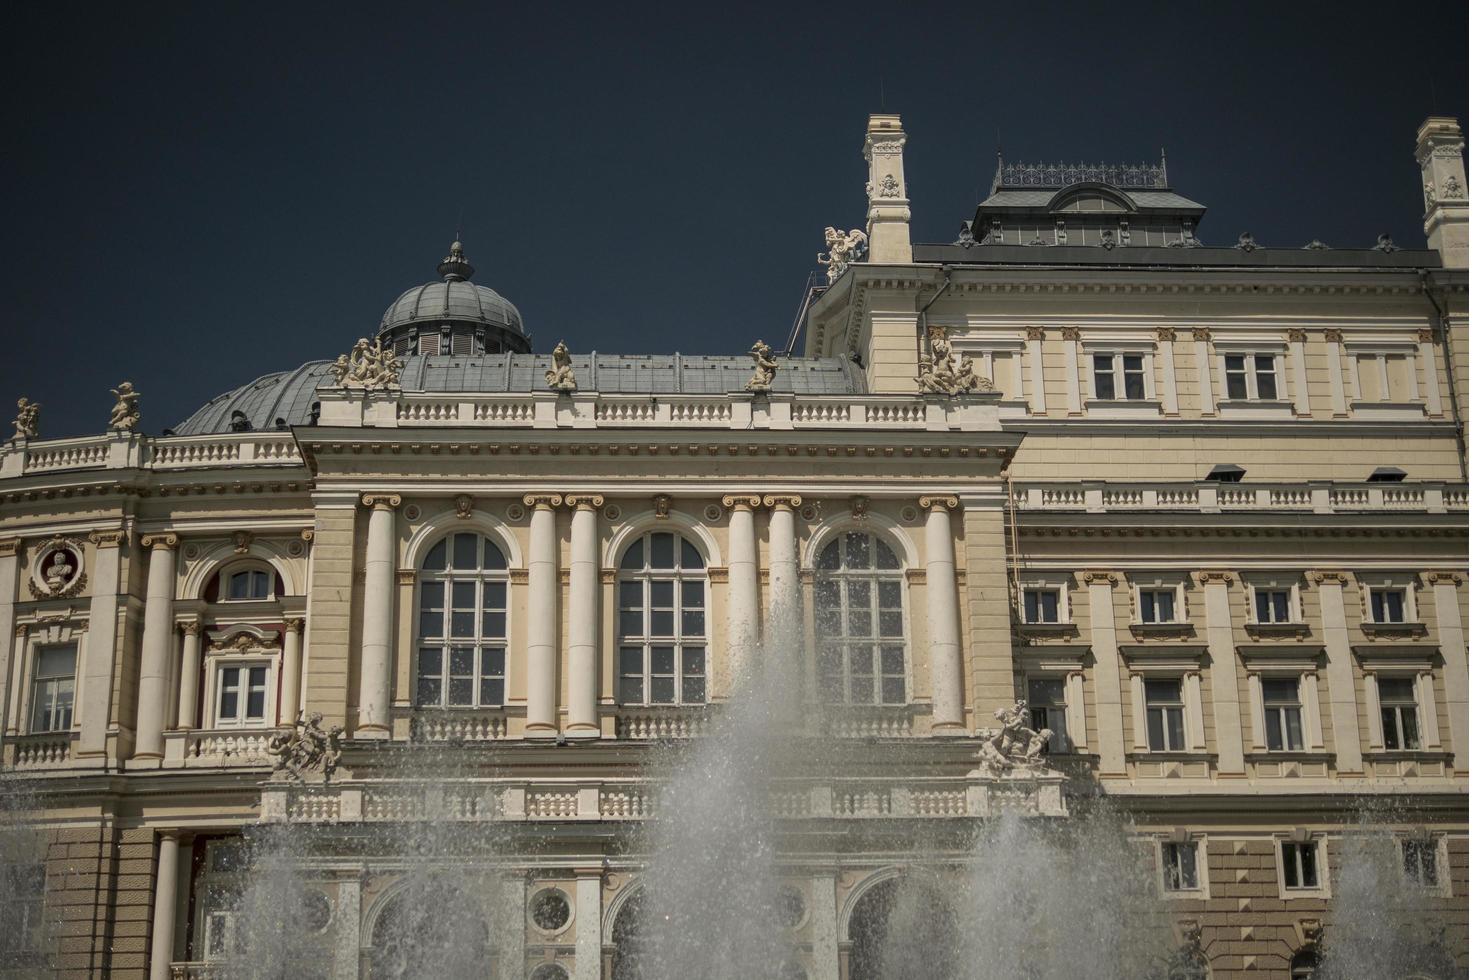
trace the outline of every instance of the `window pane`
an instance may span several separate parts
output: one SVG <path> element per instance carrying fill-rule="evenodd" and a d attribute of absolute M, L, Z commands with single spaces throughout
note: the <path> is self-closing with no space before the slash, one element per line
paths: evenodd
<path fill-rule="evenodd" d="M 846 557 L 846 567 L 850 569 L 863 569 L 870 568 L 872 564 L 868 536 L 864 534 L 855 532 L 850 532 L 845 535 L 847 552 Z"/>
<path fill-rule="evenodd" d="M 1318 883 L 1316 867 L 1316 849 L 1314 844 L 1309 843 L 1297 846 L 1300 857 L 1301 873 L 1301 883 L 1303 887 L 1316 887 Z"/>
<path fill-rule="evenodd" d="M 507 569 L 507 562 L 502 550 L 487 538 L 483 539 L 484 559 L 483 567 L 487 569 L 502 570 Z"/>
<path fill-rule="evenodd" d="M 420 676 L 417 691 L 417 703 L 426 706 L 438 706 L 441 702 L 442 684 L 438 677 Z"/>
<path fill-rule="evenodd" d="M 656 609 L 651 612 L 649 631 L 651 636 L 668 637 L 674 636 L 674 614 L 672 610 L 662 610 Z"/>
<path fill-rule="evenodd" d="M 1262 692 L 1264 701 L 1267 705 L 1274 704 L 1295 704 L 1297 699 L 1298 683 L 1295 679 L 1287 678 L 1270 678 L 1262 681 Z"/>
<path fill-rule="evenodd" d="M 471 676 L 470 678 L 450 678 L 448 703 L 453 706 L 468 706 L 473 704 L 474 680 Z"/>
<path fill-rule="evenodd" d="M 450 673 L 454 676 L 468 676 L 473 674 L 474 670 L 475 651 L 471 648 L 456 647 L 451 650 L 450 657 Z"/>
<path fill-rule="evenodd" d="M 823 548 L 818 557 L 816 568 L 829 570 L 838 568 L 840 563 L 839 552 L 839 545 L 837 541 L 833 541 Z"/>
<path fill-rule="evenodd" d="M 704 613 L 700 610 L 685 610 L 682 614 L 681 630 L 684 637 L 698 637 L 704 635 Z"/>
<path fill-rule="evenodd" d="M 1272 617 L 1272 610 L 1269 593 L 1257 590 L 1255 594 L 1255 605 L 1256 623 L 1269 623 L 1274 621 Z"/>
<path fill-rule="evenodd" d="M 639 570 L 644 567 L 643 556 L 643 543 L 641 538 L 631 544 L 624 554 L 620 567 L 625 570 Z"/>
<path fill-rule="evenodd" d="M 1259 372 L 1257 376 L 1257 389 L 1259 398 L 1267 400 L 1273 400 L 1277 398 L 1276 378 L 1273 372 Z"/>
<path fill-rule="evenodd" d="M 673 674 L 675 661 L 674 648 L 663 646 L 651 648 L 650 660 L 651 672 L 655 674 Z"/>
<path fill-rule="evenodd" d="M 38 659 L 36 677 L 53 677 L 70 676 L 74 673 L 76 652 L 74 646 L 45 648 L 41 651 Z"/>
<path fill-rule="evenodd" d="M 697 677 L 685 676 L 683 683 L 683 699 L 686 703 L 701 704 L 706 700 L 705 682 L 703 677 Z"/>
<path fill-rule="evenodd" d="M 419 674 L 437 676 L 441 673 L 442 666 L 442 649 L 429 647 L 420 649 L 419 658 Z"/>
<path fill-rule="evenodd" d="M 1286 731 L 1286 741 L 1285 748 L 1294 751 L 1298 751 L 1304 747 L 1301 725 L 1301 714 L 1299 709 L 1288 709 L 1283 712 Z"/>
<path fill-rule="evenodd" d="M 480 704 L 486 706 L 498 706 L 504 703 L 504 680 L 499 678 L 485 678 L 481 680 Z"/>
<path fill-rule="evenodd" d="M 1275 751 L 1284 749 L 1281 715 L 1278 710 L 1269 710 L 1265 716 L 1267 749 Z"/>
<path fill-rule="evenodd" d="M 689 570 L 700 570 L 704 568 L 704 563 L 701 555 L 691 542 L 686 539 L 681 539 L 681 555 L 680 560 L 682 568 Z"/>
<path fill-rule="evenodd" d="M 1166 748 L 1162 713 L 1161 709 L 1148 709 L 1147 714 L 1148 743 L 1151 750 L 1160 751 Z"/>
<path fill-rule="evenodd" d="M 654 580 L 649 583 L 651 605 L 656 608 L 672 609 L 674 603 L 674 582 L 667 580 Z"/>
<path fill-rule="evenodd" d="M 420 601 L 421 608 L 442 609 L 444 596 L 444 586 L 442 582 L 425 582 L 421 584 Z"/>
<path fill-rule="evenodd" d="M 229 598 L 238 600 L 247 598 L 249 584 L 248 581 L 248 573 L 241 572 L 233 574 L 229 580 Z"/>
<path fill-rule="evenodd" d="M 263 689 L 258 690 L 253 689 L 249 692 L 247 700 L 246 717 L 252 720 L 263 720 L 265 715 L 266 693 Z"/>
<path fill-rule="evenodd" d="M 471 612 L 456 612 L 451 613 L 451 635 L 456 638 L 472 638 L 474 634 L 475 613 Z"/>
<path fill-rule="evenodd" d="M 1033 590 L 1027 590 L 1024 594 L 1023 600 L 1024 610 L 1024 620 L 1028 623 L 1034 623 L 1039 622 L 1039 593 Z"/>
<path fill-rule="evenodd" d="M 455 581 L 452 587 L 452 599 L 453 607 L 457 610 L 473 610 L 477 608 L 475 583 L 471 581 Z"/>
<path fill-rule="evenodd" d="M 1419 749 L 1419 738 L 1416 713 L 1416 708 L 1410 707 L 1399 708 L 1403 733 L 1403 747 L 1407 749 Z"/>
<path fill-rule="evenodd" d="M 816 581 L 814 595 L 815 603 L 818 609 L 836 607 L 839 603 L 840 587 L 837 581 L 825 579 Z"/>
<path fill-rule="evenodd" d="M 1096 355 L 1093 362 L 1096 398 L 1106 400 L 1115 399 L 1116 395 L 1114 377 L 1112 371 L 1112 359 L 1110 355 Z"/>
<path fill-rule="evenodd" d="M 453 568 L 460 570 L 478 569 L 479 536 L 461 533 L 454 536 L 453 541 Z"/>
<path fill-rule="evenodd" d="M 641 636 L 643 629 L 643 614 L 641 610 L 626 611 L 619 612 L 619 634 L 625 637 Z"/>
<path fill-rule="evenodd" d="M 868 637 L 872 635 L 872 617 L 870 612 L 866 610 L 850 609 L 848 615 L 848 624 L 847 635 L 855 637 Z"/>
<path fill-rule="evenodd" d="M 650 702 L 654 704 L 672 704 L 675 699 L 675 681 L 673 677 L 655 677 L 651 678 L 651 693 Z"/>
<path fill-rule="evenodd" d="M 683 650 L 683 671 L 686 677 L 693 675 L 701 675 L 705 673 L 705 652 L 703 648 L 694 647 Z"/>
<path fill-rule="evenodd" d="M 878 583 L 878 599 L 880 608 L 898 610 L 902 609 L 902 587 L 900 581 L 884 580 Z"/>
<path fill-rule="evenodd" d="M 884 646 L 881 652 L 881 666 L 883 673 L 893 675 L 900 675 L 904 673 L 904 656 L 902 647 Z"/>
<path fill-rule="evenodd" d="M 635 647 L 622 647 L 619 653 L 619 672 L 623 674 L 641 674 L 643 670 L 643 649 Z"/>
<path fill-rule="evenodd" d="M 486 609 L 504 610 L 507 606 L 507 587 L 504 581 L 488 581 L 483 584 L 482 606 Z"/>
<path fill-rule="evenodd" d="M 1156 592 L 1155 597 L 1156 609 L 1159 622 L 1173 622 L 1175 618 L 1174 609 L 1174 594 L 1171 590 Z"/>
<path fill-rule="evenodd" d="M 885 677 L 882 681 L 882 703 L 887 704 L 902 704 L 905 700 L 905 679 L 901 677 Z"/>
<path fill-rule="evenodd" d="M 868 581 L 860 580 L 847 580 L 847 596 L 849 607 L 869 608 L 871 600 L 871 586 Z"/>
<path fill-rule="evenodd" d="M 643 583 L 639 581 L 622 581 L 619 587 L 619 606 L 624 609 L 640 609 L 643 604 Z"/>
<path fill-rule="evenodd" d="M 1160 679 L 1156 680 L 1144 680 L 1146 702 L 1150 705 L 1164 704 L 1168 705 L 1181 704 L 1181 682 L 1173 679 Z"/>
<path fill-rule="evenodd" d="M 482 638 L 501 638 L 505 636 L 506 630 L 506 614 L 502 612 L 488 612 L 483 614 L 481 634 Z"/>
<path fill-rule="evenodd" d="M 877 569 L 895 570 L 901 567 L 896 555 L 888 545 L 879 539 L 873 539 L 874 543 Z"/>
<path fill-rule="evenodd" d="M 1180 709 L 1166 709 L 1166 717 L 1168 728 L 1168 748 L 1173 751 L 1182 751 L 1186 746 L 1183 729 L 1183 715 Z"/>
<path fill-rule="evenodd" d="M 902 612 L 898 611 L 884 611 L 880 613 L 879 622 L 881 636 L 885 638 L 896 638 L 904 636 Z"/>
<path fill-rule="evenodd" d="M 1381 712 L 1381 718 L 1385 748 L 1393 750 L 1403 748 L 1397 726 L 1397 710 L 1390 707 L 1382 707 Z"/>
<path fill-rule="evenodd" d="M 684 608 L 699 608 L 704 606 L 704 582 L 695 580 L 683 582 L 681 588 L 681 598 Z"/>
<path fill-rule="evenodd" d="M 238 688 L 236 687 L 222 691 L 220 702 L 220 717 L 224 720 L 236 720 L 238 716 L 238 703 L 239 699 Z"/>
<path fill-rule="evenodd" d="M 1029 681 L 1028 688 L 1029 701 L 1032 705 L 1051 706 L 1065 706 L 1065 681 L 1058 679 L 1042 679 L 1034 678 Z"/>
<path fill-rule="evenodd" d="M 650 535 L 651 551 L 650 567 L 657 569 L 668 569 L 674 567 L 674 534 L 661 532 Z"/>
<path fill-rule="evenodd" d="M 438 611 L 420 613 L 419 634 L 421 638 L 438 638 L 442 636 L 443 626 L 443 613 Z"/>
<path fill-rule="evenodd" d="M 505 672 L 505 650 L 500 648 L 491 648 L 482 651 L 482 673 L 488 676 L 504 677 Z"/>
<path fill-rule="evenodd" d="M 430 549 L 423 562 L 423 569 L 427 571 L 440 571 L 444 569 L 446 562 L 447 539 L 439 542 Z"/>
<path fill-rule="evenodd" d="M 619 701 L 625 704 L 639 704 L 643 702 L 643 680 L 640 674 L 635 676 L 623 676 L 619 682 Z"/>

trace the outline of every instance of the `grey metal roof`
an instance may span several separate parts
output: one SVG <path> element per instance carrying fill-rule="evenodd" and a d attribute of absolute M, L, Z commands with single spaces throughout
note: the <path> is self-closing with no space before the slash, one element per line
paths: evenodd
<path fill-rule="evenodd" d="M 581 390 L 607 393 L 716 394 L 742 390 L 754 370 L 749 356 L 592 354 L 572 355 L 573 367 Z M 232 414 L 240 410 L 256 430 L 271 429 L 279 418 L 287 425 L 308 425 L 318 388 L 332 386 L 328 361 L 312 361 L 295 370 L 268 375 L 214 398 L 173 430 L 181 436 L 229 431 Z M 412 356 L 405 358 L 401 379 L 404 390 L 456 392 L 531 392 L 545 389 L 544 372 L 551 366 L 550 354 L 497 354 L 480 356 Z M 865 377 L 847 358 L 782 357 L 773 390 L 802 395 L 865 393 Z"/>
<path fill-rule="evenodd" d="M 407 290 L 385 311 L 379 327 L 379 333 L 398 327 L 419 322 L 469 321 L 509 328 L 523 334 L 522 318 L 515 306 L 493 289 L 460 279 L 450 279 L 446 281 L 433 281 Z"/>
<path fill-rule="evenodd" d="M 980 203 L 979 209 L 1010 208 L 1045 208 L 1061 190 L 1053 188 L 1040 190 L 1014 189 L 999 189 Z M 1123 189 L 1122 193 L 1127 194 L 1140 208 L 1197 210 L 1202 211 L 1205 206 L 1171 191 Z"/>

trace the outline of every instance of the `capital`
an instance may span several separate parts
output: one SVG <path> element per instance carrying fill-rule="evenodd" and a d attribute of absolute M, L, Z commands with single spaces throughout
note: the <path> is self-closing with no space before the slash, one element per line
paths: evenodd
<path fill-rule="evenodd" d="M 1061 334 L 1063 341 L 1068 341 L 1075 342 L 1080 340 L 1080 330 L 1076 327 L 1062 327 Z"/>
<path fill-rule="evenodd" d="M 1434 339 L 1434 334 L 1432 328 L 1420 328 L 1417 333 L 1417 339 L 1419 343 L 1424 344 L 1432 343 Z"/>
<path fill-rule="evenodd" d="M 1431 571 L 1424 574 L 1425 582 L 1430 585 L 1443 584 L 1448 584 L 1456 587 L 1464 581 L 1464 576 L 1456 572 L 1448 571 Z"/>
<path fill-rule="evenodd" d="M 21 542 L 19 538 L 6 538 L 0 540 L 0 557 L 12 557 L 18 554 Z"/>
<path fill-rule="evenodd" d="M 1233 582 L 1233 577 L 1229 572 L 1209 570 L 1211 571 L 1201 571 L 1196 574 L 1196 579 L 1200 585 L 1206 585 L 1212 582 L 1220 583 L 1227 586 Z"/>
<path fill-rule="evenodd" d="M 305 622 L 304 618 L 298 617 L 293 617 L 285 619 L 285 626 L 288 632 L 300 633 L 304 630 Z"/>
<path fill-rule="evenodd" d="M 363 494 L 361 499 L 363 506 L 379 510 L 394 510 L 402 505 L 402 497 L 398 494 Z"/>
<path fill-rule="evenodd" d="M 1349 577 L 1345 572 L 1337 571 L 1315 571 L 1308 574 L 1308 579 L 1316 585 L 1333 584 L 1344 586 L 1349 584 Z"/>
<path fill-rule="evenodd" d="M 540 509 L 550 509 L 561 506 L 563 499 L 562 495 L 551 493 L 543 493 L 541 494 L 526 494 L 523 498 L 523 504 L 528 507 Z"/>
<path fill-rule="evenodd" d="M 1026 326 L 1026 339 L 1029 341 L 1043 341 L 1045 338 L 1045 328 L 1042 326 Z"/>
<path fill-rule="evenodd" d="M 581 510 L 593 510 L 601 508 L 605 502 L 604 496 L 597 494 L 567 494 L 564 503 L 569 507 Z"/>
<path fill-rule="evenodd" d="M 918 500 L 920 508 L 932 511 L 945 510 L 954 510 L 958 508 L 959 502 L 957 496 L 948 495 L 919 496 Z"/>
<path fill-rule="evenodd" d="M 1293 328 L 1288 331 L 1288 340 L 1292 343 L 1305 343 L 1307 339 L 1307 334 L 1305 330 L 1300 328 Z"/>
<path fill-rule="evenodd" d="M 181 624 L 182 632 L 187 636 L 196 636 L 200 634 L 201 630 L 201 624 L 196 620 L 189 620 Z"/>
<path fill-rule="evenodd" d="M 1156 332 L 1156 338 L 1158 342 L 1174 342 L 1176 339 L 1176 330 L 1171 327 L 1159 327 Z"/>
<path fill-rule="evenodd" d="M 120 529 L 110 529 L 108 530 L 94 530 L 88 533 L 88 538 L 97 549 L 119 548 L 127 533 Z"/>
<path fill-rule="evenodd" d="M 1194 342 L 1208 342 L 1213 338 L 1210 330 L 1206 328 L 1195 328 L 1191 330 L 1191 337 Z"/>
<path fill-rule="evenodd" d="M 1104 584 L 1112 586 L 1117 584 L 1118 579 L 1115 573 L 1104 571 L 1083 571 L 1081 575 L 1082 582 L 1087 585 L 1098 584 Z"/>
<path fill-rule="evenodd" d="M 145 535 L 140 542 L 144 548 L 153 548 L 163 550 L 170 550 L 176 548 L 179 542 L 179 535 L 172 533 L 162 533 L 151 535 Z"/>
<path fill-rule="evenodd" d="M 791 509 L 800 507 L 803 499 L 798 495 L 766 495 L 763 499 L 764 506 L 768 508 Z"/>
<path fill-rule="evenodd" d="M 1326 342 L 1340 344 L 1343 340 L 1343 334 L 1341 329 L 1327 329 L 1323 332 L 1323 336 Z"/>
<path fill-rule="evenodd" d="M 726 495 L 722 497 L 722 505 L 727 508 L 745 509 L 747 510 L 757 508 L 761 505 L 762 498 L 758 495 Z"/>

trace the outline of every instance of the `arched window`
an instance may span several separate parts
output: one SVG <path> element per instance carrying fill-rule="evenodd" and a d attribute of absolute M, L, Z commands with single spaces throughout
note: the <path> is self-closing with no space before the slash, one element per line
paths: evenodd
<path fill-rule="evenodd" d="M 704 704 L 707 698 L 707 580 L 703 556 L 689 540 L 671 532 L 656 531 L 643 534 L 630 544 L 620 560 L 618 578 L 618 701 L 627 705 Z"/>
<path fill-rule="evenodd" d="M 931 980 L 955 980 L 961 973 L 956 951 L 959 947 L 958 925 L 953 910 L 936 890 L 905 878 L 891 878 L 875 885 L 858 899 L 849 920 L 850 952 L 850 980 L 883 980 L 911 976 L 912 964 L 923 963 L 922 976 Z"/>
<path fill-rule="evenodd" d="M 1291 980 L 1313 980 L 1317 975 L 1319 961 L 1315 951 L 1306 950 L 1296 954 L 1291 961 L 1290 974 Z"/>
<path fill-rule="evenodd" d="M 266 601 L 274 598 L 275 575 L 273 569 L 257 566 L 248 566 L 229 570 L 222 576 L 219 594 L 219 601 L 233 602 Z"/>
<path fill-rule="evenodd" d="M 874 534 L 851 530 L 838 536 L 822 549 L 817 558 L 815 593 L 816 634 L 818 638 L 818 681 L 824 701 L 861 705 L 900 705 L 906 703 L 906 635 L 903 596 L 903 569 L 894 550 Z"/>
<path fill-rule="evenodd" d="M 391 897 L 372 926 L 369 980 L 406 980 L 410 978 L 496 976 L 496 953 L 491 944 L 488 926 L 477 903 L 458 885 L 431 874 L 426 878 L 414 880 Z"/>
<path fill-rule="evenodd" d="M 479 534 L 458 532 L 447 537 L 429 549 L 419 573 L 418 642 L 415 700 L 419 706 L 456 707 L 493 707 L 503 705 L 505 697 L 508 573 L 505 556 L 493 541 Z"/>

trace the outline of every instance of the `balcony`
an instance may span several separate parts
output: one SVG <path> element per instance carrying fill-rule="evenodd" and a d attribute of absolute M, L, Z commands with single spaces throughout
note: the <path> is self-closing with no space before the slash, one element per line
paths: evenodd
<path fill-rule="evenodd" d="M 77 737 L 75 733 L 59 732 L 6 738 L 4 758 L 6 766 L 13 771 L 34 771 L 66 769 L 73 765 L 73 748 Z"/>
<path fill-rule="evenodd" d="M 271 766 L 272 758 L 267 750 L 269 740 L 279 732 L 275 729 L 221 729 L 165 732 L 164 768 L 207 769 L 232 768 L 262 768 Z"/>

